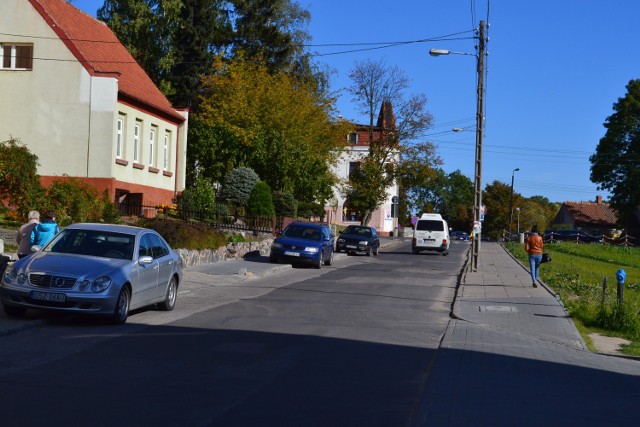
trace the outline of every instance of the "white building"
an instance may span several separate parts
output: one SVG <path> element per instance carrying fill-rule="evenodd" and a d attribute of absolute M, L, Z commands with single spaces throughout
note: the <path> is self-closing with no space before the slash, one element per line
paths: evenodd
<path fill-rule="evenodd" d="M 333 172 L 344 182 L 348 182 L 349 174 L 358 167 L 359 162 L 365 157 L 369 155 L 370 136 L 369 131 L 369 126 L 363 125 L 357 125 L 356 129 L 348 136 L 349 144 L 341 155 L 338 164 L 333 168 Z M 341 225 L 359 224 L 362 219 L 363 213 L 351 208 L 349 201 L 344 198 L 340 187 L 334 187 L 334 204 L 325 206 L 326 217 L 330 223 Z M 374 212 L 368 225 L 374 227 L 380 232 L 387 232 L 392 233 L 397 223 L 397 218 L 392 218 L 392 198 L 399 194 L 398 184 L 394 182 L 387 190 L 387 197 L 384 203 Z M 381 108 L 377 123 L 373 130 L 373 137 L 374 141 L 382 137 L 383 131 L 395 130 L 395 116 L 390 102 L 384 102 Z M 397 155 L 391 160 L 397 162 Z"/>
<path fill-rule="evenodd" d="M 0 91 L 4 102 L 0 103 L 0 141 L 17 138 L 38 157 L 39 171 L 44 187 L 65 174 L 89 183 L 101 192 L 107 190 L 112 200 L 140 205 L 170 203 L 185 186 L 188 111 L 174 108 L 106 25 L 74 7 L 65 0 L 2 0 L 0 45 L 2 57 L 0 72 Z"/>

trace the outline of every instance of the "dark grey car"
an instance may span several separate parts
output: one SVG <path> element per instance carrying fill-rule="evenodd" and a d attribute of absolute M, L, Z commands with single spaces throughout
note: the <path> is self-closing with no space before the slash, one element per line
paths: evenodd
<path fill-rule="evenodd" d="M 349 254 L 364 253 L 368 256 L 372 255 L 378 255 L 380 244 L 376 229 L 372 227 L 352 225 L 341 231 L 336 243 L 336 252 L 344 251 Z"/>

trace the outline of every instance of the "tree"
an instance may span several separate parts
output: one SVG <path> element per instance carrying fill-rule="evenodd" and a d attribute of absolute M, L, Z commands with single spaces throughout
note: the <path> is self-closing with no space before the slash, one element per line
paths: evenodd
<path fill-rule="evenodd" d="M 239 208 L 246 208 L 253 190 L 256 184 L 260 179 L 258 175 L 253 169 L 245 167 L 240 167 L 231 171 L 226 175 L 221 193 L 220 198 L 228 203 L 236 209 L 236 215 Z"/>
<path fill-rule="evenodd" d="M 322 203 L 332 195 L 332 186 L 336 180 L 330 168 L 336 161 L 340 148 L 344 146 L 348 123 L 332 119 L 334 108 L 334 99 L 321 98 L 313 85 L 308 86 L 285 73 L 270 74 L 266 65 L 240 58 L 228 62 L 220 58 L 216 63 L 215 72 L 204 79 L 204 92 L 200 106 L 199 120 L 213 132 L 225 135 L 223 139 L 213 141 L 223 152 L 223 156 L 229 156 L 229 162 L 235 167 L 241 165 L 252 168 L 273 190 L 293 194 L 298 201 Z M 205 147 L 208 142 L 202 141 Z"/>
<path fill-rule="evenodd" d="M 620 224 L 625 226 L 632 217 L 634 211 L 640 204 L 640 158 L 640 80 L 632 80 L 626 85 L 627 92 L 625 96 L 619 99 L 613 106 L 614 113 L 606 119 L 604 126 L 606 130 L 605 136 L 601 138 L 594 154 L 590 156 L 591 168 L 591 180 L 599 186 L 597 187 L 611 192 L 610 204 L 616 210 Z"/>
<path fill-rule="evenodd" d="M 387 198 L 387 190 L 393 183 L 396 175 L 395 166 L 398 158 L 409 144 L 424 133 L 431 124 L 432 117 L 426 110 L 426 97 L 422 94 L 405 98 L 404 92 L 408 87 L 409 79 L 396 67 L 389 67 L 382 61 L 367 60 L 356 64 L 349 76 L 352 81 L 349 91 L 353 96 L 354 102 L 359 106 L 362 113 L 367 115 L 369 135 L 369 157 L 363 160 L 358 171 L 349 182 L 344 193 L 353 207 L 365 213 L 362 223 L 367 225 L 373 211 L 379 207 Z M 380 109 L 378 121 L 374 127 L 375 114 Z"/>
<path fill-rule="evenodd" d="M 251 215 L 257 217 L 271 217 L 275 214 L 275 210 L 270 187 L 263 181 L 258 181 L 255 186 L 251 194 L 248 204 L 248 210 Z"/>
<path fill-rule="evenodd" d="M 493 183 L 486 185 L 482 198 L 484 205 L 487 211 L 484 217 L 484 221 L 482 225 L 482 234 L 494 238 L 502 237 L 505 230 L 505 225 L 508 226 L 510 218 L 509 203 L 511 195 L 511 186 L 499 181 L 493 181 Z"/>
<path fill-rule="evenodd" d="M 21 144 L 19 140 L 11 137 L 9 140 L 0 142 L 0 200 L 6 200 L 10 205 L 15 207 L 20 215 L 26 216 L 29 211 L 39 208 L 44 191 L 40 184 L 40 178 L 37 173 L 38 161 L 38 157 L 34 154 L 25 146 Z"/>
<path fill-rule="evenodd" d="M 304 47 L 311 38 L 306 28 L 311 18 L 311 14 L 296 1 L 286 0 L 231 0 L 234 6 L 234 25 L 235 31 L 232 49 L 235 55 L 241 54 L 248 58 L 261 58 L 271 73 L 278 71 L 291 71 L 302 68 L 304 62 Z"/>
<path fill-rule="evenodd" d="M 223 0 L 105 0 L 104 5 L 96 11 L 98 19 L 104 21 L 154 82 L 175 105 L 192 107 L 192 111 L 196 111 L 201 76 L 210 70 L 214 55 L 224 50 L 232 41 L 232 28 L 227 9 L 227 2 Z"/>

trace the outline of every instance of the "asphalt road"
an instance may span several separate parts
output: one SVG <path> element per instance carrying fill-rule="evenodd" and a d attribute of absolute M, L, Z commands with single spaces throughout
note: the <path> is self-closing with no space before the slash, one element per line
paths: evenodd
<path fill-rule="evenodd" d="M 332 267 L 287 269 L 271 277 L 241 281 L 210 279 L 202 273 L 191 287 L 180 291 L 177 309 L 170 313 L 147 310 L 133 314 L 126 325 L 115 327 L 82 318 L 49 315 L 41 325 L 0 338 L 0 393 L 2 397 L 1 426 L 343 426 L 397 426 L 411 423 L 424 390 L 424 382 L 447 326 L 457 281 L 468 246 L 466 242 L 453 242 L 450 256 L 426 253 L 412 256 L 409 242 L 382 250 L 378 257 L 353 256 L 337 258 Z"/>

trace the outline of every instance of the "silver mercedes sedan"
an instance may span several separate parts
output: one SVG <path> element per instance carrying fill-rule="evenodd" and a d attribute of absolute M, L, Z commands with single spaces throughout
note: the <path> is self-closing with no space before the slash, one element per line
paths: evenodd
<path fill-rule="evenodd" d="M 158 233 L 150 229 L 120 225 L 79 223 L 68 226 L 46 245 L 30 255 L 11 264 L 6 268 L 0 283 L 0 296 L 5 312 L 10 316 L 21 316 L 29 309 L 48 310 L 101 315 L 107 317 L 113 324 L 125 324 L 130 310 L 156 304 L 163 310 L 170 311 L 175 307 L 178 288 L 182 279 L 182 263 L 180 257 Z"/>

